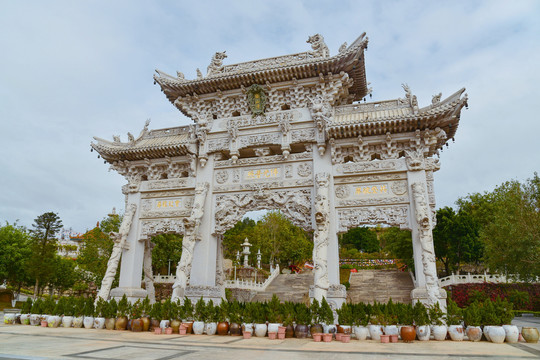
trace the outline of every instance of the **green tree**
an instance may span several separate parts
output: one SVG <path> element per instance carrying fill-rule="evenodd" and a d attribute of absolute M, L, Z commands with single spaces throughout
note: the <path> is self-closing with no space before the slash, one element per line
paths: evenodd
<path fill-rule="evenodd" d="M 350 229 L 347 233 L 342 234 L 340 237 L 340 244 L 342 248 L 349 249 L 354 248 L 360 251 L 370 253 L 376 252 L 380 250 L 379 241 L 378 241 L 376 233 L 367 227 L 359 227 Z"/>
<path fill-rule="evenodd" d="M 48 212 L 39 216 L 34 220 L 33 229 L 30 230 L 31 236 L 31 254 L 27 263 L 27 270 L 30 275 L 35 281 L 34 291 L 34 295 L 39 295 L 40 287 L 48 283 L 54 272 L 55 264 L 55 259 L 57 247 L 57 241 L 55 237 L 62 227 L 62 221 L 56 213 L 52 212 Z"/>
<path fill-rule="evenodd" d="M 480 226 L 470 212 L 464 209 L 460 209 L 457 213 L 450 207 L 447 207 L 437 210 L 437 224 L 433 230 L 434 246 L 437 259 L 443 263 L 445 270 L 447 276 L 452 271 L 459 271 L 462 262 L 479 264 L 483 256 L 483 244 L 479 237 L 479 232 Z"/>
<path fill-rule="evenodd" d="M 100 285 L 107 268 L 107 264 L 115 242 L 110 238 L 109 233 L 118 231 L 122 220 L 121 216 L 113 214 L 99 222 L 96 227 L 83 235 L 83 239 L 78 257 L 76 262 L 82 271 L 81 275 L 88 282 L 93 282 Z"/>
<path fill-rule="evenodd" d="M 75 262 L 73 259 L 60 256 L 56 255 L 55 258 L 55 264 L 54 271 L 49 281 L 49 286 L 51 289 L 56 288 L 60 295 L 66 290 L 70 288 L 74 285 L 78 278 L 78 274 L 75 269 Z"/>
<path fill-rule="evenodd" d="M 490 221 L 485 224 L 480 233 L 480 237 L 484 241 L 486 262 L 490 269 L 511 275 L 518 275 L 521 280 L 528 281 L 533 281 L 540 276 L 540 179 L 536 172 L 533 178 L 528 180 L 523 184 L 515 180 L 506 182 L 487 195 L 489 203 L 489 208 L 491 215 Z"/>
<path fill-rule="evenodd" d="M 412 243 L 412 239 L 411 232 L 407 230 L 401 230 L 395 227 L 391 227 L 383 231 L 381 235 L 381 241 L 386 245 L 384 250 L 390 253 L 397 258 L 402 260 L 409 268 L 410 270 L 414 270 L 413 248 Z"/>
<path fill-rule="evenodd" d="M 241 221 L 237 222 L 234 227 L 226 231 L 223 238 L 224 257 L 231 259 L 236 259 L 237 252 L 242 252 L 242 248 L 241 245 L 246 237 L 250 237 L 254 234 L 256 222 L 250 218 L 246 217 Z"/>
<path fill-rule="evenodd" d="M 25 228 L 16 224 L 18 223 L 10 224 L 6 222 L 5 226 L 0 227 L 0 283 L 5 281 L 9 284 L 17 287 L 19 293 L 22 285 L 29 282 L 29 280 L 25 265 L 31 253 L 30 244 L 30 237 Z"/>
<path fill-rule="evenodd" d="M 175 273 L 174 269 L 180 260 L 182 252 L 182 236 L 177 234 L 161 234 L 152 238 L 152 241 L 155 245 L 152 251 L 152 263 L 154 274 L 159 273 L 161 268 L 168 268 L 169 262 L 170 260 L 171 268 L 171 273 Z"/>

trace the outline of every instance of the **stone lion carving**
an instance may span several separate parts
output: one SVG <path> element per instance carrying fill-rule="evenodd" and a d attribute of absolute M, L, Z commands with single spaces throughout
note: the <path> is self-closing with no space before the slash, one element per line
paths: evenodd
<path fill-rule="evenodd" d="M 207 77 L 212 75 L 216 73 L 219 73 L 223 71 L 223 61 L 226 57 L 227 59 L 226 51 L 222 51 L 224 52 L 216 52 L 213 57 L 212 56 L 211 62 L 207 69 Z"/>
<path fill-rule="evenodd" d="M 330 56 L 328 47 L 327 46 L 324 41 L 324 40 L 323 36 L 319 34 L 315 34 L 315 35 L 309 37 L 307 41 L 306 42 L 311 44 L 313 51 L 314 54 L 319 57 L 328 57 Z"/>

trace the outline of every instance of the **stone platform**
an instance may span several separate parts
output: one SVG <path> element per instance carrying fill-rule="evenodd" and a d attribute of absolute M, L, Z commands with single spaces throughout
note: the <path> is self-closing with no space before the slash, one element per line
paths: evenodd
<path fill-rule="evenodd" d="M 356 302 L 373 303 L 374 301 L 386 303 L 391 297 L 394 302 L 411 303 L 411 292 L 415 287 L 408 272 L 402 272 L 395 270 L 361 270 L 357 273 L 351 273 L 350 282 L 350 287 L 348 291 L 348 296 L 352 302 Z"/>

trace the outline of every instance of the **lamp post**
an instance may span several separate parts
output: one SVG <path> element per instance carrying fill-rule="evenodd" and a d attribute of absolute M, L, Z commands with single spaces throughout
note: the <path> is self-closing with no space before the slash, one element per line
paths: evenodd
<path fill-rule="evenodd" d="M 260 249 L 258 249 L 257 256 L 257 268 L 260 269 L 261 269 L 261 259 L 262 255 L 261 254 Z"/>
<path fill-rule="evenodd" d="M 248 261 L 248 255 L 250 255 L 250 249 L 249 249 L 252 245 L 248 242 L 248 238 L 246 238 L 244 242 L 241 246 L 243 247 L 243 251 L 242 253 L 244 256 L 244 267 L 248 267 L 249 266 Z"/>

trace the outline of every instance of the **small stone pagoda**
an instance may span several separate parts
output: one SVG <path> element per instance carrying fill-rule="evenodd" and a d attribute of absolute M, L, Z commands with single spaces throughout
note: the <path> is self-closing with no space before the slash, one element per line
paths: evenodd
<path fill-rule="evenodd" d="M 322 35 L 309 36 L 311 51 L 225 66 L 226 52 L 218 52 L 212 58 L 205 77 L 197 68 L 197 79 L 187 79 L 179 71 L 175 77 L 158 70 L 154 79 L 170 102 L 194 123 L 188 126 L 149 130 L 147 123 L 138 137 L 128 134 L 128 142 L 123 142 L 115 135 L 112 141 L 97 138 L 91 146 L 127 180 L 122 192 L 126 195 L 126 209 L 120 231 L 114 235 L 116 243 L 99 295 L 104 298 L 126 294 L 131 300 L 153 294 L 151 263 L 152 237 L 164 233 L 183 234 L 183 251 L 173 287 L 173 299 L 202 297 L 219 302 L 224 295 L 222 238 L 225 231 L 233 227 L 248 211 L 278 209 L 295 224 L 314 233 L 314 282 L 309 295 L 319 300 L 325 296 L 334 307 L 340 307 L 346 297 L 346 291 L 339 281 L 338 234 L 358 226 L 382 224 L 412 230 L 415 267 L 415 287 L 410 297 L 428 304 L 438 302 L 445 307 L 446 292 L 438 287 L 432 234 L 435 218 L 435 199 L 432 174 L 439 169 L 438 152 L 456 132 L 462 108 L 468 103 L 464 88 L 442 100 L 440 94 L 433 96 L 431 104 L 421 108 L 410 88 L 404 84 L 405 96 L 393 100 L 364 102 L 371 91 L 366 80 L 364 54 L 368 41 L 364 33 L 350 45 L 343 44 L 332 57 Z M 111 290 L 111 285 L 121 257 L 120 286 Z M 144 276 L 146 289 L 141 288 L 141 272 Z"/>

